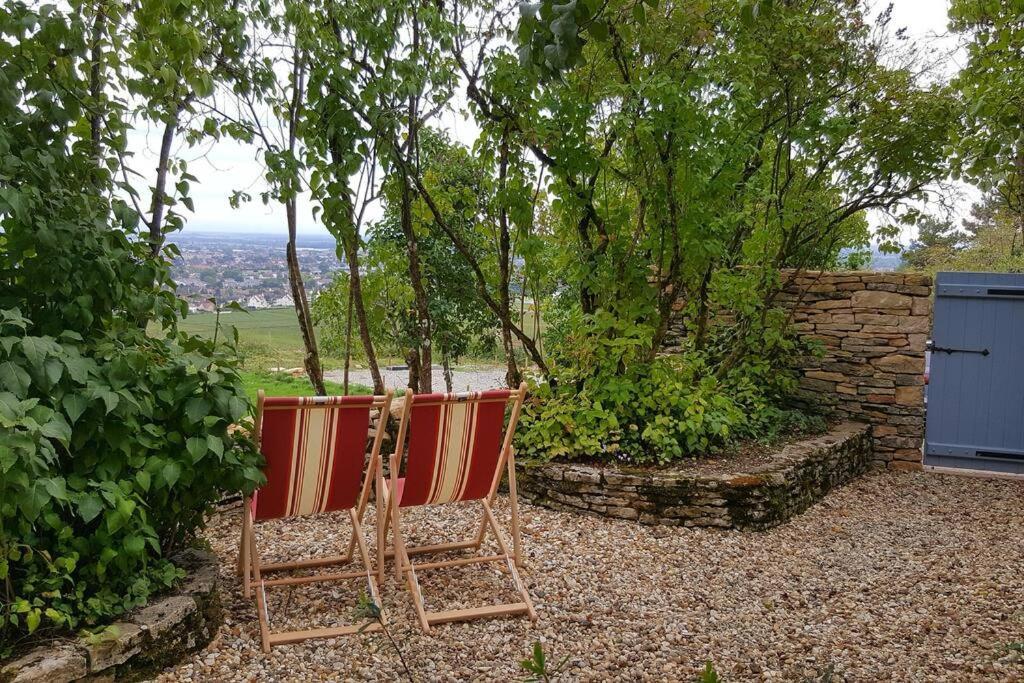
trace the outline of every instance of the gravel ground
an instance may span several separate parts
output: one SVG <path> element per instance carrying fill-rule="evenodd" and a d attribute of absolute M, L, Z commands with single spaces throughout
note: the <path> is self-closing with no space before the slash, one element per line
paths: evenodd
<path fill-rule="evenodd" d="M 453 390 L 457 392 L 468 391 L 476 391 L 505 386 L 505 368 L 457 368 L 453 370 Z M 381 368 L 381 374 L 386 387 L 403 388 L 408 385 L 408 370 L 388 370 Z M 352 368 L 350 372 L 350 381 L 372 387 L 372 380 L 369 370 Z M 433 383 L 435 391 L 444 391 L 444 376 L 441 366 L 435 366 L 433 370 Z M 332 370 L 324 373 L 325 379 L 336 382 L 342 382 L 343 370 Z"/>
<path fill-rule="evenodd" d="M 1024 681 L 1024 667 L 1004 650 L 1007 643 L 1024 641 L 1021 570 L 1024 565 L 1024 483 L 926 474 L 872 473 L 836 492 L 795 520 L 767 533 L 645 527 L 629 522 L 574 515 L 523 505 L 526 578 L 540 615 L 538 624 L 514 618 L 437 626 L 429 637 L 418 631 L 411 602 L 389 571 L 383 601 L 414 681 L 514 680 L 522 676 L 517 663 L 539 639 L 553 662 L 568 658 L 560 681 L 694 681 L 706 660 L 713 660 L 724 681 Z M 383 635 L 374 634 L 278 647 L 269 656 L 260 652 L 254 604 L 242 598 L 231 568 L 237 544 L 238 512 L 234 509 L 212 519 L 206 536 L 224 563 L 222 594 L 228 617 L 216 640 L 205 650 L 160 676 L 158 680 L 403 680 L 399 657 Z M 289 615 L 275 625 L 320 625 L 347 620 L 358 585 L 342 588 L 272 588 L 271 614 Z M 420 577 L 430 610 L 471 602 L 512 598 L 501 573 L 480 567 L 440 570 Z M 266 561 L 291 553 L 312 555 L 348 541 L 339 517 L 329 516 L 260 526 Z M 466 534 L 475 520 L 474 509 L 448 507 L 408 514 L 414 543 Z M 504 498 L 497 505 L 503 520 L 508 514 Z"/>

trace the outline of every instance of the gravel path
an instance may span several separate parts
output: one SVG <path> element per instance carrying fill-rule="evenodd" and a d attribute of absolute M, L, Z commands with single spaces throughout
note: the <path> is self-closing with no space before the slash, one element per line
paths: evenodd
<path fill-rule="evenodd" d="M 453 390 L 457 392 L 466 391 L 478 391 L 505 386 L 505 368 L 455 368 L 453 372 Z M 408 370 L 392 370 L 380 369 L 386 387 L 395 388 L 405 388 L 408 383 Z M 372 387 L 373 383 L 369 370 L 352 368 L 350 372 L 350 381 Z M 433 370 L 434 391 L 444 391 L 445 386 L 443 372 L 441 366 L 435 366 Z M 324 378 L 341 384 L 343 378 L 343 370 L 332 370 L 324 373 Z"/>
<path fill-rule="evenodd" d="M 1024 681 L 1024 667 L 1003 649 L 1007 643 L 1024 641 L 1021 571 L 1024 566 L 1024 483 L 923 474 L 870 474 L 838 491 L 789 524 L 765 533 L 646 527 L 629 522 L 579 516 L 523 505 L 526 578 L 541 618 L 536 626 L 517 618 L 438 626 L 429 637 L 418 631 L 410 600 L 389 571 L 383 599 L 414 680 L 515 680 L 523 677 L 517 663 L 539 639 L 552 660 L 569 659 L 560 681 L 694 681 L 707 659 L 713 660 L 724 681 L 825 681 L 824 672 L 834 671 L 833 681 Z M 242 599 L 232 572 L 238 521 L 237 509 L 212 518 L 207 536 L 224 563 L 222 594 L 228 621 L 208 649 L 161 675 L 158 680 L 400 680 L 399 657 L 380 634 L 284 646 L 262 655 L 253 603 Z M 502 575 L 484 567 L 427 572 L 420 580 L 430 609 L 448 609 L 468 600 L 509 599 Z M 352 617 L 348 605 L 359 587 L 275 589 L 271 590 L 271 617 L 286 607 L 291 623 L 325 625 Z M 310 554 L 328 552 L 341 518 L 325 517 L 260 526 L 266 560 L 287 552 Z M 470 508 L 435 509 L 410 513 L 413 542 L 467 533 L 475 518 Z M 503 520 L 508 514 L 504 498 L 497 505 Z"/>

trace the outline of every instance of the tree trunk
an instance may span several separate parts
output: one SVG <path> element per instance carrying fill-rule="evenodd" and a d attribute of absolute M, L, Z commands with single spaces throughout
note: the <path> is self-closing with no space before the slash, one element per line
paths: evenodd
<path fill-rule="evenodd" d="M 501 335 L 507 363 L 506 380 L 507 386 L 511 388 L 518 387 L 521 381 L 521 375 L 516 363 L 511 330 L 511 301 L 510 296 L 511 262 L 511 243 L 506 204 L 503 197 L 507 187 L 507 177 L 509 154 L 507 137 L 509 132 L 506 126 L 501 141 L 499 175 L 499 190 L 502 194 L 503 198 L 499 212 L 499 299 L 503 314 L 501 320 Z"/>
<path fill-rule="evenodd" d="M 317 394 L 323 396 L 326 392 L 311 314 L 296 251 L 296 232 L 297 228 L 296 201 L 293 197 L 286 201 L 286 213 L 288 228 L 288 239 L 286 254 L 290 288 L 305 349 L 304 366 L 310 381 Z"/>
<path fill-rule="evenodd" d="M 353 234 L 342 238 L 343 246 L 350 276 L 349 283 L 354 311 L 359 330 L 359 335 L 363 346 L 374 387 L 374 394 L 383 394 L 385 390 L 368 324 L 361 287 L 361 280 L 358 250 L 358 236 L 353 226 Z"/>
<path fill-rule="evenodd" d="M 701 282 L 698 294 L 698 313 L 696 327 L 695 348 L 698 350 L 703 350 L 706 344 L 709 309 L 709 303 L 708 298 L 710 282 L 713 274 L 713 263 L 707 267 Z"/>
<path fill-rule="evenodd" d="M 348 395 L 349 391 L 349 382 L 351 351 L 352 325 L 353 319 L 353 291 L 350 283 L 348 290 L 348 301 L 346 309 L 346 323 L 345 352 L 343 376 L 343 395 Z"/>
<path fill-rule="evenodd" d="M 406 359 L 408 370 L 408 388 L 413 393 L 421 393 L 419 384 L 421 371 L 420 364 L 420 355 L 418 349 L 412 347 L 407 350 Z"/>
<path fill-rule="evenodd" d="M 412 190 L 407 176 L 403 174 L 401 178 L 401 226 L 406 239 L 410 283 L 414 293 L 416 312 L 415 341 L 419 355 L 419 375 L 418 384 L 421 391 L 426 392 L 432 391 L 431 365 L 432 361 L 429 304 L 423 280 L 418 250 L 418 244 L 412 221 Z"/>
<path fill-rule="evenodd" d="M 164 127 L 158 161 L 156 182 L 154 191 L 151 201 L 151 214 L 149 222 L 150 247 L 151 255 L 155 257 L 159 254 L 164 242 L 163 223 L 166 206 L 165 200 L 167 179 L 169 172 L 169 164 L 170 154 L 178 121 L 178 114 L 175 114 L 171 121 L 167 122 Z"/>
<path fill-rule="evenodd" d="M 442 345 L 441 349 L 442 357 L 444 379 L 447 393 L 453 393 L 453 376 L 450 355 L 447 346 Z"/>

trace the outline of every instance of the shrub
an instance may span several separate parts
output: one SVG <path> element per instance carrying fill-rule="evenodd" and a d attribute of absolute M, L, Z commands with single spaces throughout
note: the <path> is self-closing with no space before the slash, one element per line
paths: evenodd
<path fill-rule="evenodd" d="M 716 451 L 738 438 L 768 437 L 804 418 L 784 407 L 784 399 L 795 386 L 795 377 L 779 361 L 780 354 L 766 352 L 764 347 L 773 345 L 792 354 L 795 344 L 785 335 L 776 335 L 769 345 L 770 331 L 761 329 L 756 336 L 763 341 L 760 354 L 746 354 L 726 372 L 712 342 L 705 351 L 689 350 L 677 355 L 647 358 L 652 330 L 599 311 L 566 335 L 553 383 L 534 386 L 518 432 L 517 450 L 522 457 L 538 459 L 605 459 L 639 464 L 667 462 L 678 458 Z"/>
<path fill-rule="evenodd" d="M 76 63 L 84 53 L 84 25 L 50 7 L 34 11 L 17 2 L 0 15 L 0 88 L 6 95 L 0 99 L 0 655 L 38 629 L 77 629 L 107 621 L 171 584 L 181 573 L 166 560 L 168 552 L 190 541 L 211 505 L 226 491 L 252 490 L 261 479 L 258 456 L 251 444 L 227 429 L 249 412 L 231 347 L 179 333 L 175 320 L 187 309 L 174 295 L 166 257 L 135 236 L 139 216 L 114 195 L 110 168 L 98 152 L 120 143 L 114 118 L 100 146 L 78 136 L 89 129 L 84 102 L 89 100 Z M 163 330 L 157 339 L 145 333 L 150 321 Z"/>

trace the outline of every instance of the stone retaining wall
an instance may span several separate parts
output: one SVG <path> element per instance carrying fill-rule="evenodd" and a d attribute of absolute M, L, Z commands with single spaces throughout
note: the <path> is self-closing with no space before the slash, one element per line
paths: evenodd
<path fill-rule="evenodd" d="M 760 530 L 777 526 L 806 509 L 830 490 L 860 475 L 869 467 L 872 457 L 871 426 L 846 421 L 824 435 L 785 446 L 767 465 L 748 472 L 719 475 L 700 475 L 677 468 L 649 470 L 556 463 L 534 466 L 520 464 L 517 469 L 519 491 L 526 500 L 549 508 L 633 520 L 648 524 L 696 527 L 714 527 Z"/>
<path fill-rule="evenodd" d="M 869 422 L 874 425 L 876 464 L 902 469 L 920 469 L 925 416 L 924 393 L 925 345 L 931 329 L 932 281 L 928 276 L 905 273 L 862 271 L 784 271 L 782 275 L 785 286 L 777 301 L 791 310 L 798 335 L 819 345 L 824 355 L 796 357 L 792 362 L 801 375 L 796 403 L 798 407 L 824 412 L 838 418 Z M 664 352 L 678 351 L 687 332 L 686 321 L 678 317 L 671 322 Z M 715 324 L 730 324 L 731 315 L 715 315 Z M 684 310 L 685 301 L 678 301 L 675 310 Z"/>
<path fill-rule="evenodd" d="M 874 425 L 876 462 L 896 469 L 919 469 L 925 418 L 924 391 L 925 346 L 931 328 L 932 278 L 916 274 L 849 271 L 845 272 L 807 272 L 797 276 L 788 272 L 789 285 L 779 298 L 793 309 L 795 324 L 803 338 L 817 342 L 825 353 L 796 359 L 801 376 L 797 402 L 804 407 L 822 409 L 842 419 L 863 420 Z"/>
<path fill-rule="evenodd" d="M 64 683 L 83 680 L 141 680 L 180 660 L 184 654 L 199 650 L 211 641 L 223 620 L 220 599 L 217 587 L 218 563 L 212 553 L 191 549 L 172 558 L 173 563 L 187 571 L 184 583 L 171 595 L 155 599 L 151 604 L 130 613 L 95 637 L 84 637 L 72 642 L 58 642 L 40 646 L 14 660 L 0 664 L 0 683 Z"/>

